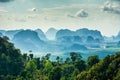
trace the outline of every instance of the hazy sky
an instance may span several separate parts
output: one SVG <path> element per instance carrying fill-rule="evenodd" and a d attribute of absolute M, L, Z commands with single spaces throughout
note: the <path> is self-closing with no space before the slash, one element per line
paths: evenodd
<path fill-rule="evenodd" d="M 48 28 L 53 27 L 57 29 L 65 29 L 65 28 L 69 29 L 74 30 L 82 28 L 96 29 L 101 31 L 103 35 L 109 36 L 114 35 L 116 35 L 120 30 L 120 0 L 0 0 L 0 29 L 4 29 L 8 30 L 15 29 L 34 29 L 39 28 L 43 30 L 44 31 L 46 31 Z"/>

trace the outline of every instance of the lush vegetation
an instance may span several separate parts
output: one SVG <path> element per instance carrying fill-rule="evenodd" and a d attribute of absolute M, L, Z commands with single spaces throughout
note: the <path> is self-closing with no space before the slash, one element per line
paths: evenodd
<path fill-rule="evenodd" d="M 48 54 L 44 56 L 41 58 L 35 58 L 31 51 L 30 50 L 31 54 L 28 55 L 27 53 L 25 54 L 21 54 L 20 50 L 15 48 L 14 45 L 15 44 L 10 43 L 7 37 L 0 37 L 0 80 L 119 80 L 120 78 L 120 52 L 117 53 L 113 55 L 109 55 L 107 56 L 103 59 L 98 59 L 100 58 L 96 55 L 88 57 L 88 58 L 86 61 L 82 60 L 82 56 L 81 55 L 76 53 L 77 52 L 72 52 L 70 53 L 70 57 L 66 58 L 66 60 L 64 61 L 58 56 L 57 58 L 56 56 L 56 61 L 53 61 L 49 60 L 51 55 L 52 54 Z"/>

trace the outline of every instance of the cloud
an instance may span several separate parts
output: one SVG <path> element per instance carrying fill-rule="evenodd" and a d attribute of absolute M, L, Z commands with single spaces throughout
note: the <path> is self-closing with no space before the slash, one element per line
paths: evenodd
<path fill-rule="evenodd" d="M 38 10 L 35 8 L 30 8 L 32 9 L 28 9 L 28 11 L 34 12 Z"/>
<path fill-rule="evenodd" d="M 0 10 L 0 14 L 1 12 L 4 13 L 9 12 L 6 10 Z"/>
<path fill-rule="evenodd" d="M 0 0 L 0 2 L 9 2 L 14 0 Z"/>
<path fill-rule="evenodd" d="M 66 16 L 71 18 L 75 18 L 82 17 L 80 18 L 84 17 L 88 17 L 88 12 L 87 12 L 83 9 L 82 9 L 78 11 L 74 14 L 76 15 L 66 14 Z"/>
<path fill-rule="evenodd" d="M 70 14 L 66 14 L 66 16 L 71 18 L 75 18 L 75 16 Z"/>
<path fill-rule="evenodd" d="M 111 2 L 107 1 L 107 3 L 106 1 L 102 7 L 102 11 L 107 12 L 113 13 L 120 14 L 120 4 L 116 2 Z M 119 1 L 120 1 L 120 0 L 116 0 Z"/>
<path fill-rule="evenodd" d="M 75 17 L 88 17 L 88 13 L 83 9 L 79 10 L 75 15 Z"/>
<path fill-rule="evenodd" d="M 0 8 L 0 13 L 4 13 L 9 12 L 7 10 L 1 7 Z"/>

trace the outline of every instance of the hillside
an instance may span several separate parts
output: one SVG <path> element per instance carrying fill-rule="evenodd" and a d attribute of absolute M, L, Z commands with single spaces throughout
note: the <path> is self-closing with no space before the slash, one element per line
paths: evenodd
<path fill-rule="evenodd" d="M 44 41 L 41 40 L 38 35 L 37 32 L 30 30 L 25 30 L 21 31 L 14 35 L 14 37 L 12 41 L 13 42 L 15 43 L 15 46 L 19 48 L 23 51 L 30 51 L 28 50 L 36 51 L 42 47 L 43 45 L 44 43 L 45 45 Z"/>
<path fill-rule="evenodd" d="M 8 40 L 4 37 L 0 37 L 0 75 L 0 79 L 3 80 L 37 80 L 35 79 L 40 80 L 119 80 L 120 78 L 120 52 L 116 53 L 112 55 L 108 55 L 103 59 L 99 59 L 99 56 L 95 55 L 91 56 L 90 55 L 86 61 L 82 60 L 82 58 L 81 54 L 74 52 L 70 52 L 69 55 L 71 55 L 64 60 L 59 56 L 56 57 L 56 60 L 52 61 L 50 59 L 51 55 L 50 53 L 45 55 L 40 58 L 33 55 L 35 53 L 29 52 L 30 53 L 21 54 L 20 50 L 15 48 L 13 43 L 8 42 Z"/>
<path fill-rule="evenodd" d="M 96 49 L 102 49 L 116 48 L 116 49 L 120 47 L 119 44 L 120 39 L 119 38 L 119 32 L 116 36 L 108 37 L 107 37 L 101 34 L 101 32 L 97 30 L 92 30 L 85 28 L 79 29 L 75 31 L 69 30 L 70 29 L 65 29 L 57 30 L 53 28 L 48 29 L 48 31 L 46 33 L 42 31 L 42 30 L 38 28 L 39 29 L 33 30 L 21 30 L 23 29 L 17 30 L 0 30 L 1 36 L 5 36 L 9 37 L 10 41 L 14 43 L 16 47 L 21 49 L 22 52 L 26 52 L 30 50 L 34 51 L 35 52 L 40 52 L 38 51 L 45 52 L 50 52 L 48 51 L 56 52 L 60 52 L 73 51 L 77 50 L 80 51 L 82 50 L 87 51 L 84 49 L 81 48 L 83 47 L 79 46 L 74 46 L 74 44 L 81 45 L 87 48 L 87 50 Z M 32 47 L 33 45 L 34 47 L 34 48 Z M 114 49 L 110 49 L 112 50 Z"/>

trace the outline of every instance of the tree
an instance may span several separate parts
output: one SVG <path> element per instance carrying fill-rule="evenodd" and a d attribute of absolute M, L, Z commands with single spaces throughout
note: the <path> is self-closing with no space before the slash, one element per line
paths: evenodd
<path fill-rule="evenodd" d="M 51 55 L 50 53 L 49 53 L 45 55 L 45 59 L 48 60 L 49 60 L 49 59 Z"/>
<path fill-rule="evenodd" d="M 33 58 L 33 54 L 29 54 L 31 61 Z"/>
<path fill-rule="evenodd" d="M 84 71 L 77 75 L 77 80 L 119 80 L 120 76 L 119 71 L 120 73 L 120 53 L 116 53 L 115 55 L 110 55 L 106 56 L 103 60 L 99 61 L 96 65 L 94 65 L 89 69 L 85 71 Z"/>
<path fill-rule="evenodd" d="M 30 72 L 30 73 L 34 72 L 37 68 L 37 67 L 34 61 L 33 60 L 29 60 L 31 61 L 28 61 L 26 65 L 25 70 Z"/>
<path fill-rule="evenodd" d="M 21 70 L 24 68 L 24 64 L 22 55 L 19 49 L 16 49 L 13 44 L 7 41 L 8 40 L 1 37 L 0 38 L 0 75 L 11 75 L 15 76 L 19 74 L 20 74 Z"/>
<path fill-rule="evenodd" d="M 58 55 L 56 58 L 56 61 L 54 62 L 53 63 L 54 66 L 59 66 L 60 64 L 60 57 Z"/>
<path fill-rule="evenodd" d="M 67 57 L 65 61 L 66 64 L 69 64 L 71 62 L 69 57 Z"/>
<path fill-rule="evenodd" d="M 56 59 L 59 64 L 60 59 L 59 55 L 58 57 L 57 55 Z"/>
<path fill-rule="evenodd" d="M 7 41 L 10 39 L 6 36 L 3 36 L 3 39 Z"/>
<path fill-rule="evenodd" d="M 37 69 L 43 69 L 43 65 L 40 61 L 40 58 L 34 58 L 34 61 L 37 67 Z"/>
<path fill-rule="evenodd" d="M 61 66 L 62 70 L 62 80 L 70 80 L 71 76 L 75 69 L 75 68 L 73 64 L 63 64 L 65 65 Z"/>
<path fill-rule="evenodd" d="M 57 66 L 53 68 L 49 75 L 49 79 L 52 80 L 60 80 L 61 76 L 61 68 L 58 66 Z"/>
<path fill-rule="evenodd" d="M 46 63 L 44 65 L 44 73 L 47 74 L 53 69 L 53 66 L 51 62 L 50 61 L 46 61 Z"/>
<path fill-rule="evenodd" d="M 88 58 L 87 62 L 90 67 L 91 67 L 95 64 L 99 62 L 99 59 L 97 55 L 93 56 L 88 57 Z"/>
<path fill-rule="evenodd" d="M 28 59 L 27 53 L 25 53 L 22 55 L 25 63 L 29 60 Z"/>
<path fill-rule="evenodd" d="M 83 57 L 81 55 L 75 52 L 71 52 L 70 54 L 72 62 L 74 62 L 81 59 Z"/>
<path fill-rule="evenodd" d="M 76 62 L 75 63 L 75 67 L 80 71 L 82 71 L 86 69 L 86 66 L 85 61 L 81 60 L 80 60 Z"/>
<path fill-rule="evenodd" d="M 29 56 L 31 60 L 33 59 L 33 55 L 32 50 L 29 50 Z"/>

